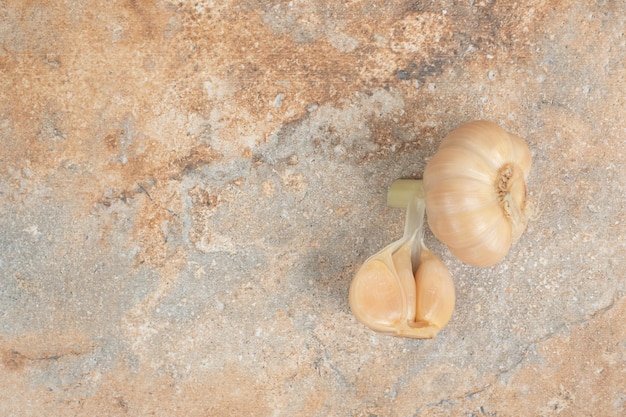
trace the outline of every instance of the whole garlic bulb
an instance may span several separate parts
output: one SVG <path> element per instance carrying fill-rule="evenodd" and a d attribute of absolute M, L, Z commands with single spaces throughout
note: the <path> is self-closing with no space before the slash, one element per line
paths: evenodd
<path fill-rule="evenodd" d="M 428 223 L 435 236 L 449 247 L 450 251 L 463 262 L 476 266 L 488 266 L 496 263 L 506 256 L 512 243 L 520 237 L 526 228 L 529 214 L 526 196 L 527 192 L 526 182 L 531 166 L 531 155 L 528 147 L 521 138 L 507 132 L 494 123 L 483 121 L 475 121 L 460 126 L 445 137 L 436 153 L 426 166 L 423 179 Z"/>

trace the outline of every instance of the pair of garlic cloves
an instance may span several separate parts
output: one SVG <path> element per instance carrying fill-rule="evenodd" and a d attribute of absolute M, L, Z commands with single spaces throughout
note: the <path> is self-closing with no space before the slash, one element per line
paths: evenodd
<path fill-rule="evenodd" d="M 474 266 L 494 265 L 505 257 L 511 246 L 522 234 L 526 228 L 531 211 L 527 201 L 526 181 L 531 168 L 531 155 L 528 147 L 521 138 L 505 131 L 494 123 L 483 121 L 476 121 L 460 126 L 445 137 L 436 153 L 426 166 L 423 180 L 395 180 L 386 197 L 389 206 L 407 209 L 404 236 L 367 259 L 352 281 L 349 297 L 350 307 L 357 320 L 374 330 L 399 336 L 417 338 L 433 338 L 449 321 L 454 310 L 455 296 L 454 284 L 446 265 L 423 244 L 424 213 L 426 213 L 431 231 L 461 261 Z"/>
<path fill-rule="evenodd" d="M 349 298 L 351 310 L 358 320 L 374 330 L 399 336 L 424 339 L 434 337 L 449 321 L 454 310 L 455 294 L 453 280 L 446 266 L 423 244 L 423 231 L 425 207 L 423 198 L 418 197 L 422 190 L 421 183 L 408 183 L 398 180 L 392 186 L 389 195 L 392 204 L 401 204 L 406 201 L 407 212 L 403 237 L 369 258 L 358 271 L 351 284 Z"/>

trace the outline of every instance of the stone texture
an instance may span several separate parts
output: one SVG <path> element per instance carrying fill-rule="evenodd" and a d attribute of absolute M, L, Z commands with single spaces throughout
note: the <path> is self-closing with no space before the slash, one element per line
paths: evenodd
<path fill-rule="evenodd" d="M 187 416 L 623 416 L 626 412 L 626 124 L 623 113 L 626 87 L 625 5 L 619 1 L 313 1 L 33 1 L 7 0 L 0 9 L 0 416 L 182 415 Z M 375 334 L 354 321 L 346 302 L 351 278 L 363 260 L 402 234 L 402 212 L 384 206 L 386 189 L 395 177 L 418 177 L 448 130 L 473 119 L 490 119 L 526 139 L 534 156 L 530 187 L 539 213 L 503 263 L 482 270 L 461 264 L 427 231 L 426 242 L 448 265 L 457 284 L 457 307 L 450 325 L 433 341 L 414 341 Z"/>

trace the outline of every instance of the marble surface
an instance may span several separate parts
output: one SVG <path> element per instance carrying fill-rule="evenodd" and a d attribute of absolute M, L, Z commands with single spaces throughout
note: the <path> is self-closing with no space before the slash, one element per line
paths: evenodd
<path fill-rule="evenodd" d="M 626 412 L 626 79 L 626 5 L 621 1 L 331 1 L 6 0 L 0 8 L 0 416 L 475 416 L 623 416 Z M 530 193 L 540 210 L 504 261 L 482 270 L 461 264 L 427 231 L 426 244 L 449 266 L 457 287 L 457 306 L 451 322 L 435 340 L 417 341 L 376 334 L 355 321 L 347 304 L 348 285 L 363 260 L 401 235 L 403 212 L 385 206 L 386 187 L 397 177 L 419 177 L 447 131 L 473 119 L 490 119 L 525 139 L 533 153 Z"/>

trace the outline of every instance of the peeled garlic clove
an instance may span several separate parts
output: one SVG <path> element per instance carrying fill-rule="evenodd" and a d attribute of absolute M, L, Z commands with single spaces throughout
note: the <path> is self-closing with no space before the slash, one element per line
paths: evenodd
<path fill-rule="evenodd" d="M 448 269 L 442 261 L 431 251 L 424 246 L 421 253 L 420 264 L 415 276 L 417 297 L 416 304 L 416 322 L 422 322 L 433 328 L 438 330 L 444 327 L 448 322 L 453 314 L 455 303 L 455 292 L 454 283 Z"/>
<path fill-rule="evenodd" d="M 391 251 L 385 249 L 372 257 L 365 262 L 353 280 L 349 291 L 349 301 L 352 312 L 358 321 L 379 332 L 394 333 L 399 324 L 404 320 L 407 315 L 408 306 L 405 299 L 406 290 L 402 285 L 391 259 Z"/>
<path fill-rule="evenodd" d="M 429 226 L 437 238 L 446 244 L 452 253 L 463 262 L 476 266 L 488 266 L 496 263 L 506 256 L 512 243 L 520 237 L 526 228 L 530 213 L 526 199 L 527 191 L 526 184 L 531 165 L 531 154 L 527 146 L 518 136 L 508 133 L 494 123 L 483 121 L 476 121 L 461 126 L 450 133 L 442 142 L 438 151 L 428 163 L 425 169 L 423 182 L 426 202 L 426 208 Z"/>
<path fill-rule="evenodd" d="M 349 295 L 350 307 L 357 320 L 374 330 L 402 337 L 421 338 L 433 338 L 449 320 L 453 312 L 455 298 L 453 281 L 445 265 L 429 250 L 422 244 L 422 233 L 424 210 L 424 201 L 413 197 L 408 203 L 405 233 L 402 239 L 388 246 L 368 259 L 356 274 L 351 284 Z"/>

